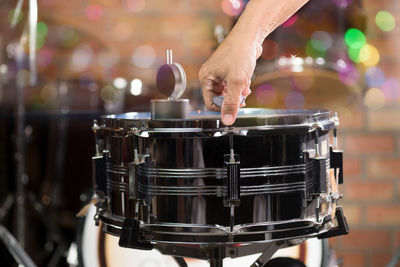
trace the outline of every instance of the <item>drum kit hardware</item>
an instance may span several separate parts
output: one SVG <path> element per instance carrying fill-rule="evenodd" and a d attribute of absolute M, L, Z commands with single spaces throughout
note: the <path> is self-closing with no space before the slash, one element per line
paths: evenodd
<path fill-rule="evenodd" d="M 235 124 L 228 127 L 222 124 L 219 113 L 204 111 L 189 111 L 189 100 L 179 98 L 184 92 L 186 80 L 182 66 L 172 62 L 172 50 L 167 52 L 167 65 L 162 65 L 157 74 L 157 84 L 160 89 L 169 92 L 170 98 L 161 100 L 152 100 L 150 112 L 135 112 L 103 116 L 100 124 L 96 120 L 93 125 L 96 153 L 93 158 L 94 190 L 98 199 L 94 218 L 97 225 L 101 225 L 104 232 L 119 238 L 119 246 L 144 250 L 156 249 L 162 254 L 174 256 L 179 266 L 187 266 L 183 257 L 208 259 L 210 266 L 221 266 L 225 257 L 235 258 L 258 253 L 262 253 L 251 266 L 264 266 L 278 249 L 289 247 L 314 237 L 322 239 L 349 233 L 342 208 L 336 204 L 341 197 L 337 185 L 343 183 L 343 152 L 337 148 L 337 129 L 339 122 L 337 115 L 325 110 L 274 110 L 258 108 L 240 108 Z M 334 142 L 330 146 L 330 135 Z"/>

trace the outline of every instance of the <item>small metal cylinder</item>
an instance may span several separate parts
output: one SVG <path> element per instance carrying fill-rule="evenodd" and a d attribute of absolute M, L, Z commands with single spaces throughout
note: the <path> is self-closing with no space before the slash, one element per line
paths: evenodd
<path fill-rule="evenodd" d="M 155 99 L 151 101 L 151 119 L 155 120 L 172 119 L 188 119 L 190 107 L 189 106 L 189 99 L 175 99 L 171 100 L 165 99 Z"/>

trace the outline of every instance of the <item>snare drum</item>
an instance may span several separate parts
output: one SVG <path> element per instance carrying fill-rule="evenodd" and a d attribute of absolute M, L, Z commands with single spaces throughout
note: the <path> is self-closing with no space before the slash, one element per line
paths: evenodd
<path fill-rule="evenodd" d="M 94 158 L 95 190 L 99 198 L 96 220 L 101 220 L 107 233 L 121 237 L 126 234 L 133 238 L 137 244 L 127 244 L 132 247 L 153 243 L 206 244 L 243 244 L 253 242 L 267 242 L 283 240 L 303 239 L 317 236 L 324 237 L 341 234 L 340 228 L 344 220 L 340 209 L 335 205 L 339 197 L 337 184 L 342 182 L 342 168 L 341 151 L 335 149 L 337 118 L 328 111 L 318 110 L 290 110 L 240 109 L 237 120 L 232 127 L 226 127 L 220 121 L 220 114 L 200 111 L 191 113 L 188 119 L 170 119 L 152 120 L 149 113 L 132 113 L 104 116 L 101 124 L 95 123 L 93 127 L 96 138 L 96 154 Z M 334 144 L 329 143 L 333 135 Z"/>

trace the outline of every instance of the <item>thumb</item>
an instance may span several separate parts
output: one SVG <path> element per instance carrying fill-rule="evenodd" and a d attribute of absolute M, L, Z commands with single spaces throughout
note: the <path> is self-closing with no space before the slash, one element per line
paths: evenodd
<path fill-rule="evenodd" d="M 235 80 L 228 80 L 227 83 L 227 92 L 224 99 L 222 106 L 221 111 L 222 122 L 226 125 L 231 125 L 235 122 L 237 115 L 240 103 L 240 99 L 241 91 L 244 85 L 239 81 Z"/>

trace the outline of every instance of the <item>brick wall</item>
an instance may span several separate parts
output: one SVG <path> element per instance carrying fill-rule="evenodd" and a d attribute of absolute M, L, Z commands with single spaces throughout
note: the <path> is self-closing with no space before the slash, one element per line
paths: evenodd
<path fill-rule="evenodd" d="M 400 96 L 397 91 L 396 99 L 377 110 L 370 110 L 361 103 L 348 114 L 341 116 L 342 124 L 340 130 L 341 141 L 345 154 L 344 170 L 345 174 L 345 183 L 342 187 L 344 198 L 342 202 L 350 225 L 350 235 L 336 238 L 331 242 L 336 252 L 344 261 L 344 266 L 356 267 L 361 266 L 366 267 L 385 266 L 396 250 L 400 248 L 400 137 Z M 377 47 L 380 53 L 381 59 L 378 67 L 382 69 L 386 77 L 393 77 L 400 83 L 400 2 L 393 0 L 378 1 L 370 0 L 364 0 L 363 4 L 367 15 L 367 30 L 366 34 L 369 42 Z M 377 28 L 374 21 L 376 13 L 381 10 L 386 10 L 392 13 L 396 19 L 396 28 L 392 32 L 384 33 Z"/>

